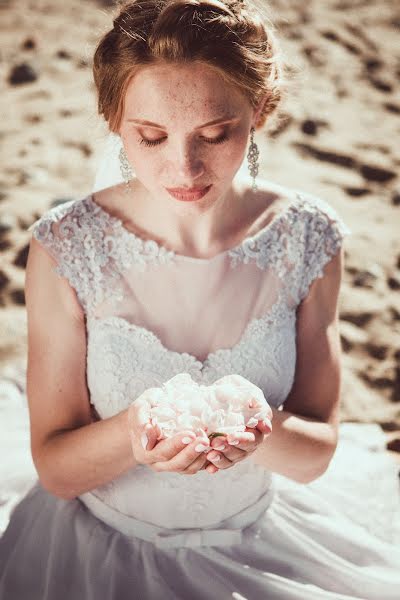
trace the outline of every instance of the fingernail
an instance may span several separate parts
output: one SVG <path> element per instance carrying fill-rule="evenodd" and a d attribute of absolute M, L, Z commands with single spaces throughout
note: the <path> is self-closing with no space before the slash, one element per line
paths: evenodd
<path fill-rule="evenodd" d="M 210 447 L 208 446 L 206 446 L 202 444 L 198 444 L 195 448 L 196 453 L 197 452 L 201 452 L 206 450 Z"/>
<path fill-rule="evenodd" d="M 214 450 L 219 450 L 221 451 L 225 449 L 227 447 L 224 445 L 219 446 L 213 447 L 216 449 Z"/>
<path fill-rule="evenodd" d="M 190 437 L 185 436 L 187 437 L 182 438 L 182 443 L 187 444 L 191 443 L 192 442 L 194 438 Z"/>
<path fill-rule="evenodd" d="M 233 445 L 238 445 L 240 443 L 239 440 L 234 440 L 232 441 L 228 441 L 228 444 Z"/>
<path fill-rule="evenodd" d="M 264 422 L 268 428 L 269 427 L 272 431 L 272 424 L 270 420 L 268 419 L 264 419 Z"/>
<path fill-rule="evenodd" d="M 221 459 L 220 455 L 216 455 L 216 456 L 210 459 L 211 460 L 214 462 L 217 462 L 221 460 Z"/>
<path fill-rule="evenodd" d="M 141 438 L 141 442 L 143 449 L 147 450 L 146 449 L 148 442 L 148 438 L 146 434 L 147 433 L 142 433 Z"/>

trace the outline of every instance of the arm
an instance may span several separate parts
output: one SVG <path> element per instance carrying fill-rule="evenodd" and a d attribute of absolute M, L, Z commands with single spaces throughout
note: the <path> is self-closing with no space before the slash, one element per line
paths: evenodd
<path fill-rule="evenodd" d="M 296 371 L 293 386 L 285 402 L 283 411 L 273 410 L 273 432 L 264 441 L 253 454 L 253 460 L 267 469 L 302 483 L 307 483 L 317 478 L 325 472 L 334 453 L 337 445 L 341 380 L 340 365 L 341 348 L 339 330 L 338 300 L 343 264 L 343 248 L 325 266 L 323 277 L 315 280 L 310 287 L 308 295 L 299 306 L 297 317 L 297 352 Z"/>
<path fill-rule="evenodd" d="M 127 410 L 111 418 L 92 423 L 89 393 L 86 383 L 86 331 L 83 311 L 72 288 L 64 278 L 60 278 L 54 271 L 55 262 L 34 238 L 31 242 L 26 274 L 25 290 L 28 319 L 28 348 L 27 393 L 30 416 L 31 442 L 32 457 L 42 485 L 53 494 L 66 499 L 75 497 L 115 478 L 136 465 L 128 432 Z"/>

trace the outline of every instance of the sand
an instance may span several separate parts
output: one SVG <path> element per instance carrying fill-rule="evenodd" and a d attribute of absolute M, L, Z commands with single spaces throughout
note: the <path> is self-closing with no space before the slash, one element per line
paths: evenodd
<path fill-rule="evenodd" d="M 400 153 L 400 6 L 396 0 L 336 0 L 274 0 L 270 11 L 292 79 L 288 97 L 282 106 L 279 120 L 272 124 L 269 131 L 256 133 L 261 155 L 261 176 L 277 183 L 313 193 L 330 202 L 353 232 L 346 242 L 346 261 L 339 305 L 343 372 L 341 422 L 378 423 L 385 433 L 388 450 L 400 452 L 400 243 L 399 239 L 400 189 L 399 179 Z M 111 25 L 110 2 L 0 0 L 0 28 L 2 41 L 0 68 L 2 91 L 0 95 L 1 124 L 0 225 L 0 379 L 23 388 L 27 349 L 24 275 L 30 234 L 26 228 L 51 206 L 60 201 L 83 197 L 92 190 L 96 164 L 107 130 L 97 114 L 90 64 L 96 40 Z"/>

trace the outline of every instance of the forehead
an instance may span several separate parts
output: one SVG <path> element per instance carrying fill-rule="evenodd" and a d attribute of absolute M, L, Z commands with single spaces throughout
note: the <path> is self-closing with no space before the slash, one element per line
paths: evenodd
<path fill-rule="evenodd" d="M 239 113 L 247 110 L 248 104 L 245 98 L 235 87 L 224 80 L 221 75 L 208 66 L 200 63 L 193 63 L 189 65 L 161 65 L 146 67 L 140 70 L 131 80 L 126 91 L 124 117 L 129 118 L 136 118 L 151 119 L 157 122 L 162 123 L 169 119 L 189 117 L 193 125 L 193 114 L 199 122 L 205 116 L 219 116 L 235 111 Z"/>

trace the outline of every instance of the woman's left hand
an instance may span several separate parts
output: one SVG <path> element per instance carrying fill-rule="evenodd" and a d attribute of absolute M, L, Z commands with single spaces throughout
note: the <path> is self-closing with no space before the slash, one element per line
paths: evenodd
<path fill-rule="evenodd" d="M 207 452 L 208 463 L 203 468 L 210 473 L 214 473 L 221 469 L 227 469 L 250 456 L 271 432 L 272 428 L 268 424 L 263 421 L 259 421 L 256 428 L 248 428 L 243 432 L 216 437 L 212 439 L 211 444 L 212 449 Z"/>

